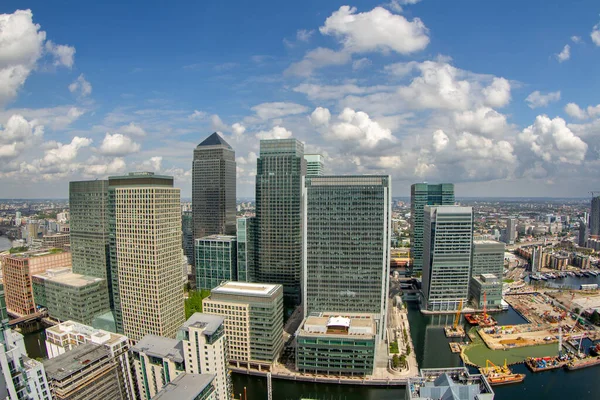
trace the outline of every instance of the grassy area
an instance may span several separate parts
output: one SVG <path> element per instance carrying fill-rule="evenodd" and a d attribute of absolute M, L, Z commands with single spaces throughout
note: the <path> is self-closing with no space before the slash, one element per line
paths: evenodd
<path fill-rule="evenodd" d="M 504 279 L 503 282 L 505 283 L 509 283 L 509 284 L 514 282 L 514 280 L 512 279 Z"/>
<path fill-rule="evenodd" d="M 24 252 L 28 250 L 28 247 L 24 246 L 20 247 L 14 247 L 9 250 L 10 255 L 11 254 L 15 254 Z"/>
<path fill-rule="evenodd" d="M 508 364 L 520 363 L 529 357 L 541 357 L 558 355 L 558 344 L 548 344 L 516 348 L 505 350 L 492 350 L 488 348 L 477 333 L 476 338 L 463 352 L 470 362 L 480 366 L 486 366 L 486 360 L 490 360 L 497 365 L 503 364 L 505 359 Z M 476 329 L 472 328 L 471 332 Z"/>
<path fill-rule="evenodd" d="M 395 341 L 391 343 L 390 344 L 390 353 L 394 354 L 398 354 L 399 352 L 399 348 L 398 343 L 399 342 Z"/>
<path fill-rule="evenodd" d="M 196 312 L 202 312 L 202 300 L 210 295 L 210 290 L 202 290 L 200 291 L 189 291 L 189 297 L 185 301 L 185 314 L 187 319 Z"/>

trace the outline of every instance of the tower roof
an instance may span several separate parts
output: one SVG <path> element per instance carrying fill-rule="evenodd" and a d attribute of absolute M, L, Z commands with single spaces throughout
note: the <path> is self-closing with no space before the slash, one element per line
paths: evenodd
<path fill-rule="evenodd" d="M 226 147 L 230 149 L 232 149 L 230 145 L 216 132 L 212 134 L 199 144 L 198 147 L 209 146 L 217 146 L 221 145 Z"/>

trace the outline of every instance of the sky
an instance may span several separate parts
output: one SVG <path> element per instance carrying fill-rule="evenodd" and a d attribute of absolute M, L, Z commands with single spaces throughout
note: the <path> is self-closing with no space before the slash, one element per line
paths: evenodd
<path fill-rule="evenodd" d="M 190 197 L 193 147 L 217 130 L 236 151 L 238 197 L 253 197 L 256 166 L 260 139 L 294 137 L 304 142 L 306 152 L 324 155 L 327 174 L 391 174 L 394 196 L 408 196 L 411 182 L 455 182 L 457 196 L 513 197 L 518 196 L 585 197 L 600 187 L 600 3 L 596 0 L 546 1 L 415 0 L 369 1 L 243 1 L 211 2 L 107 1 L 103 2 L 3 0 L 0 4 L 0 198 L 67 198 L 69 181 L 105 178 L 133 171 L 150 171 L 173 176 L 184 197 Z"/>

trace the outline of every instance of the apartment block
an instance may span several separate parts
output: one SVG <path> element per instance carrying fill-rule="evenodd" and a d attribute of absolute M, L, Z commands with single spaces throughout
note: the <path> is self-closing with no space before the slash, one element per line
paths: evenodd
<path fill-rule="evenodd" d="M 214 384 L 215 376 L 211 374 L 192 374 L 184 373 L 179 375 L 172 381 L 166 384 L 157 394 L 152 400 L 217 400 L 218 398 Z"/>

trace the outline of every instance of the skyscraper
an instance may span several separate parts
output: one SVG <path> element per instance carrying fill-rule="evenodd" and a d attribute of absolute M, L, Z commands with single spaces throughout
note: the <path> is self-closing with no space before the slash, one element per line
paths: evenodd
<path fill-rule="evenodd" d="M 237 280 L 237 249 L 236 236 L 226 235 L 211 235 L 200 239 L 196 239 L 195 245 L 196 257 L 196 283 L 198 289 L 206 289 L 211 290 L 225 281 Z"/>
<path fill-rule="evenodd" d="M 422 272 L 423 266 L 423 249 L 424 245 L 423 238 L 423 230 L 424 206 L 429 205 L 453 205 L 455 201 L 454 192 L 454 185 L 449 183 L 441 184 L 416 183 L 411 186 L 411 226 L 413 234 L 411 242 L 411 247 L 412 269 L 413 273 L 418 272 Z"/>
<path fill-rule="evenodd" d="M 386 317 L 390 255 L 391 213 L 391 177 L 384 176 L 338 176 L 306 177 L 303 197 L 305 218 L 304 233 L 304 311 L 306 316 L 314 312 L 349 313 L 373 313 L 378 323 L 378 333 L 383 335 Z"/>
<path fill-rule="evenodd" d="M 514 244 L 516 240 L 517 234 L 516 219 L 512 217 L 510 217 L 506 219 L 506 228 L 503 233 L 502 240 L 504 243 L 509 244 Z"/>
<path fill-rule="evenodd" d="M 237 258 L 238 262 L 237 271 L 237 281 L 246 282 L 255 282 L 256 246 L 256 217 L 243 217 L 237 219 Z"/>
<path fill-rule="evenodd" d="M 324 174 L 324 165 L 323 156 L 319 154 L 304 154 L 304 158 L 307 164 L 306 176 L 320 176 Z"/>
<path fill-rule="evenodd" d="M 235 153 L 232 148 L 219 134 L 215 132 L 198 145 L 194 150 L 192 174 L 192 207 L 194 230 L 194 240 L 214 234 L 224 234 L 231 235 L 235 234 L 236 222 L 236 170 Z"/>
<path fill-rule="evenodd" d="M 184 254 L 188 260 L 188 264 L 192 265 L 194 258 L 194 247 L 193 224 L 192 211 L 182 211 L 182 243 Z"/>
<path fill-rule="evenodd" d="M 256 216 L 258 224 L 258 243 L 256 281 L 266 283 L 279 283 L 284 285 L 284 296 L 287 302 L 299 304 L 301 299 L 302 227 L 302 178 L 306 172 L 306 162 L 304 158 L 304 144 L 295 139 L 260 140 L 260 156 L 257 161 L 256 190 Z"/>
<path fill-rule="evenodd" d="M 147 334 L 154 334 L 174 338 L 178 328 L 184 321 L 183 286 L 181 276 L 181 222 L 180 189 L 173 187 L 173 177 L 161 176 L 146 172 L 142 172 L 121 176 L 109 177 L 109 198 L 110 252 L 117 331 L 125 335 L 135 342 Z"/>
<path fill-rule="evenodd" d="M 473 227 L 473 212 L 471 207 L 449 206 L 424 206 L 424 239 L 422 288 L 425 302 L 424 307 L 430 311 L 439 311 L 456 310 L 460 301 L 467 302 L 471 267 L 471 258 Z"/>
<path fill-rule="evenodd" d="M 590 230 L 589 234 L 591 238 L 598 239 L 600 238 L 600 195 L 592 198 L 591 204 L 590 221 Z"/>

